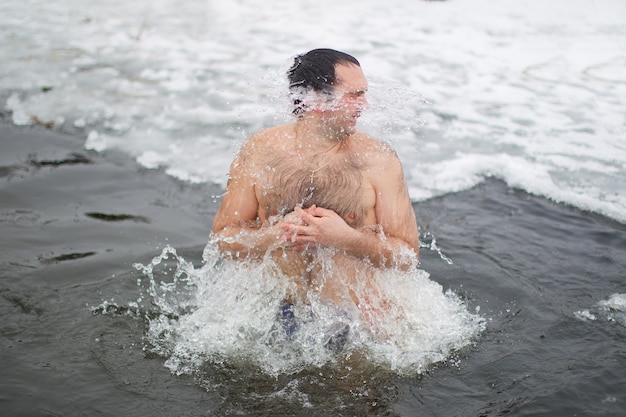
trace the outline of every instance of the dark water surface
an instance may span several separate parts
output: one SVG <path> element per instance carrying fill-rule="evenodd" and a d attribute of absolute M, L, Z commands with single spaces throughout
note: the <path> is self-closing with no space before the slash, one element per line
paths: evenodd
<path fill-rule="evenodd" d="M 373 415 L 406 416 L 576 416 L 621 416 L 626 408 L 626 327 L 619 309 L 605 311 L 597 304 L 615 294 L 626 293 L 626 226 L 597 215 L 586 213 L 511 189 L 497 180 L 487 180 L 475 189 L 415 204 L 424 244 L 430 244 L 433 235 L 440 250 L 454 263 L 448 264 L 436 250 L 422 249 L 422 268 L 431 274 L 431 279 L 463 296 L 472 312 L 477 306 L 487 321 L 487 330 L 470 346 L 420 375 L 402 377 L 357 357 L 343 363 L 273 378 L 244 363 L 207 364 L 194 375 L 174 376 L 164 365 L 165 359 L 145 349 L 146 314 L 159 314 L 150 310 L 137 314 L 130 306 L 140 295 L 134 262 L 148 263 L 168 243 L 188 260 L 199 263 L 217 204 L 212 196 L 221 192 L 206 185 L 190 186 L 174 181 L 161 172 L 142 170 L 122 155 L 87 153 L 76 139 L 38 129 L 20 129 L 0 124 L 0 414 L 8 416 L 161 416 L 282 415 L 356 416 Z M 587 312 L 596 319 L 581 319 L 580 311 Z"/>

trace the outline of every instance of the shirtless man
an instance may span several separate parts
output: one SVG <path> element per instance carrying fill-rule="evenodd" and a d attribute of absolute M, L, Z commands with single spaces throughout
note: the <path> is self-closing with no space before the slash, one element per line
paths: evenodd
<path fill-rule="evenodd" d="M 355 129 L 357 120 L 368 103 L 365 97 L 368 85 L 358 61 L 350 55 L 330 49 L 317 49 L 297 57 L 288 73 L 296 121 L 264 130 L 247 140 L 231 165 L 227 189 L 213 223 L 213 231 L 223 256 L 242 259 L 272 257 L 286 276 L 296 281 L 298 289 L 292 297 L 297 300 L 305 299 L 310 290 L 323 300 L 340 305 L 352 302 L 360 309 L 364 303 L 354 288 L 366 286 L 371 272 L 377 269 L 393 267 L 406 268 L 416 261 L 419 249 L 417 224 L 409 198 L 401 164 L 395 152 L 387 145 Z M 323 251 L 333 262 L 330 274 L 327 263 L 318 261 Z"/>

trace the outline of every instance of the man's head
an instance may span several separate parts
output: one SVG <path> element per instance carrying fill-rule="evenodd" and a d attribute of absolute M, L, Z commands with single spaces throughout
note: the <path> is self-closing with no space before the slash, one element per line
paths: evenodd
<path fill-rule="evenodd" d="M 300 115 L 306 111 L 308 93 L 313 92 L 331 97 L 337 82 L 336 67 L 339 65 L 355 65 L 360 67 L 358 60 L 351 55 L 331 49 L 314 49 L 302 55 L 296 56 L 292 67 L 288 70 L 287 74 L 289 82 L 289 88 L 294 107 L 293 114 Z"/>

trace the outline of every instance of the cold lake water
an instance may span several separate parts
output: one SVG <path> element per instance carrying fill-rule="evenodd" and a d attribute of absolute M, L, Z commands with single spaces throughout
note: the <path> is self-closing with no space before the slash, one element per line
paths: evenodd
<path fill-rule="evenodd" d="M 314 415 L 551 416 L 622 415 L 626 405 L 626 111 L 626 2 L 615 0 L 489 2 L 485 0 L 358 2 L 201 1 L 103 2 L 6 0 L 0 6 L 0 236 L 0 413 L 18 416 L 87 415 Z M 378 287 L 393 301 L 395 317 L 373 330 L 317 303 L 294 312 L 300 330 L 288 339 L 275 319 L 285 287 L 271 278 L 272 264 L 231 265 L 218 257 L 209 234 L 231 159 L 245 138 L 260 129 L 290 120 L 284 74 L 294 55 L 319 47 L 333 47 L 357 56 L 369 81 L 369 108 L 358 127 L 393 146 L 402 160 L 420 230 L 421 254 L 419 268 L 379 276 Z M 348 320 L 350 331 L 344 341 L 341 325 Z"/>

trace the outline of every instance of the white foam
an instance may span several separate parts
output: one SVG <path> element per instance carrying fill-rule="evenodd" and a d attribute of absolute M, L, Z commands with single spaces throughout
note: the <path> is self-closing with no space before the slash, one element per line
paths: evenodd
<path fill-rule="evenodd" d="M 587 309 L 574 312 L 574 317 L 584 321 L 596 321 L 601 318 L 611 323 L 616 323 L 622 326 L 626 326 L 626 294 L 622 293 L 616 293 L 611 295 L 605 300 L 599 301 L 591 310 Z"/>
<path fill-rule="evenodd" d="M 4 106 L 16 124 L 47 123 L 84 129 L 87 147 L 99 150 L 117 148 L 127 152 L 147 167 L 166 167 L 168 173 L 184 180 L 224 184 L 229 161 L 245 137 L 264 127 L 288 120 L 285 72 L 294 54 L 316 47 L 335 47 L 357 55 L 370 81 L 371 111 L 363 116 L 360 127 L 397 147 L 406 167 L 412 199 L 417 200 L 465 189 L 491 174 L 527 191 L 626 221 L 626 150 L 623 145 L 626 123 L 624 114 L 626 37 L 621 16 L 626 15 L 626 2 L 615 0 L 512 1 L 467 0 L 462 2 L 361 1 L 356 11 L 353 6 L 328 0 L 285 3 L 274 0 L 241 0 L 224 5 L 186 0 L 81 2 L 77 0 L 27 2 L 5 0 L 0 28 L 6 37 L 0 45 L 0 95 L 7 98 Z M 38 7 L 38 19 L 27 19 L 34 7 Z"/>

